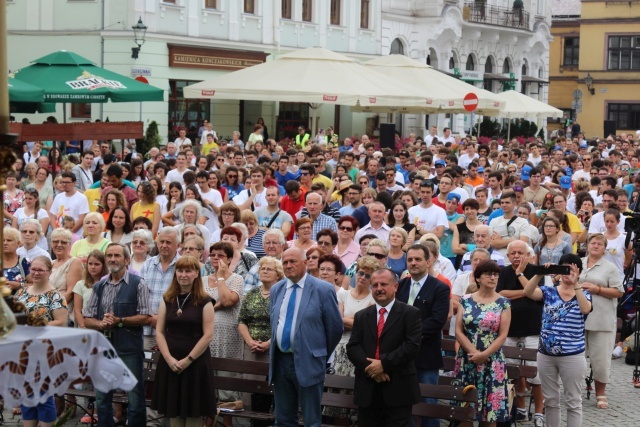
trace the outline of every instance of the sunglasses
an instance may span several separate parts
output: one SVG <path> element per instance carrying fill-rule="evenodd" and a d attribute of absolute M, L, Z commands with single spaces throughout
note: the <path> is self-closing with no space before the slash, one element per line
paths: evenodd
<path fill-rule="evenodd" d="M 420 184 L 420 187 L 432 187 L 433 185 L 433 180 L 429 179 L 425 179 L 427 180 L 422 180 Z"/>
<path fill-rule="evenodd" d="M 342 226 L 338 228 L 340 229 L 339 230 L 343 231 L 352 232 L 354 229 L 351 227 Z"/>
<path fill-rule="evenodd" d="M 377 253 L 373 253 L 367 252 L 368 257 L 369 256 L 372 256 L 379 260 L 383 259 L 387 257 L 386 255 Z"/>
<path fill-rule="evenodd" d="M 358 271 L 357 274 L 359 277 L 363 277 L 368 280 L 371 278 L 371 275 L 366 273 L 363 271 Z"/>

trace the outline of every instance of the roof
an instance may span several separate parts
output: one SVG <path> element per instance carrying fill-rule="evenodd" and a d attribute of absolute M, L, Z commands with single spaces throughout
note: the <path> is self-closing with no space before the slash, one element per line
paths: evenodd
<path fill-rule="evenodd" d="M 581 12 L 581 0 L 552 0 L 552 17 L 561 17 L 580 16 Z"/>

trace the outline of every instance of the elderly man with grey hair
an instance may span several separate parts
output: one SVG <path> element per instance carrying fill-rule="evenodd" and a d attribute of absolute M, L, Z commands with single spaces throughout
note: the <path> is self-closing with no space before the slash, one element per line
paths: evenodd
<path fill-rule="evenodd" d="M 263 249 L 267 256 L 271 256 L 278 260 L 281 260 L 283 251 L 287 248 L 286 240 L 284 235 L 280 229 L 269 229 L 264 234 L 262 239 Z M 260 286 L 259 273 L 259 264 L 255 264 L 249 271 L 245 278 L 245 283 L 244 290 L 245 296 L 252 288 Z"/>
<path fill-rule="evenodd" d="M 505 265 L 505 257 L 499 252 L 491 247 L 491 241 L 492 234 L 490 226 L 485 225 L 477 225 L 474 231 L 474 236 L 475 248 L 479 248 L 486 249 L 490 254 L 490 258 L 494 261 L 501 267 Z M 457 274 L 467 273 L 471 271 L 471 256 L 472 250 L 470 249 L 471 244 L 467 244 L 468 251 L 463 256 Z"/>

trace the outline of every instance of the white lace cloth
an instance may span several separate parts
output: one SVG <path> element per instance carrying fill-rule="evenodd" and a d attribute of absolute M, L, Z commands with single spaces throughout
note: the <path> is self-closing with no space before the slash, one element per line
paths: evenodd
<path fill-rule="evenodd" d="M 75 380 L 91 379 L 96 390 L 106 392 L 117 389 L 128 391 L 132 389 L 138 381 L 117 355 L 110 342 L 100 333 L 92 330 L 54 327 L 40 327 L 18 326 L 6 339 L 0 340 L 0 395 L 4 398 L 6 406 L 10 407 L 20 404 L 27 406 L 35 406 L 55 394 L 63 394 Z"/>

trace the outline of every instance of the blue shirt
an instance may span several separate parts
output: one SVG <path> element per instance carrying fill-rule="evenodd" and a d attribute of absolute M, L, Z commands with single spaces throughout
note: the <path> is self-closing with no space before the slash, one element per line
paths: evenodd
<path fill-rule="evenodd" d="M 226 189 L 229 194 L 229 200 L 231 200 L 246 188 L 243 186 L 245 185 L 239 184 L 235 187 L 233 187 L 227 184 L 223 184 L 222 186 Z"/>
<path fill-rule="evenodd" d="M 579 354 L 585 352 L 585 321 L 587 316 L 580 312 L 578 301 L 575 295 L 570 301 L 564 301 L 560 296 L 556 287 L 542 286 L 538 288 L 543 292 L 543 302 L 542 325 L 539 344 L 539 353 L 551 356 L 567 356 Z M 589 292 L 583 290 L 587 300 L 591 301 L 592 297 Z"/>
<path fill-rule="evenodd" d="M 492 212 L 488 218 L 487 223 L 487 225 L 490 225 L 491 221 L 496 218 L 502 216 L 504 216 L 504 213 L 502 209 L 500 207 Z"/>
<path fill-rule="evenodd" d="M 276 170 L 274 174 L 278 185 L 284 187 L 287 182 L 292 180 L 296 180 L 300 177 L 299 176 L 298 174 L 294 174 L 288 171 L 283 175 L 278 171 L 280 170 Z"/>

